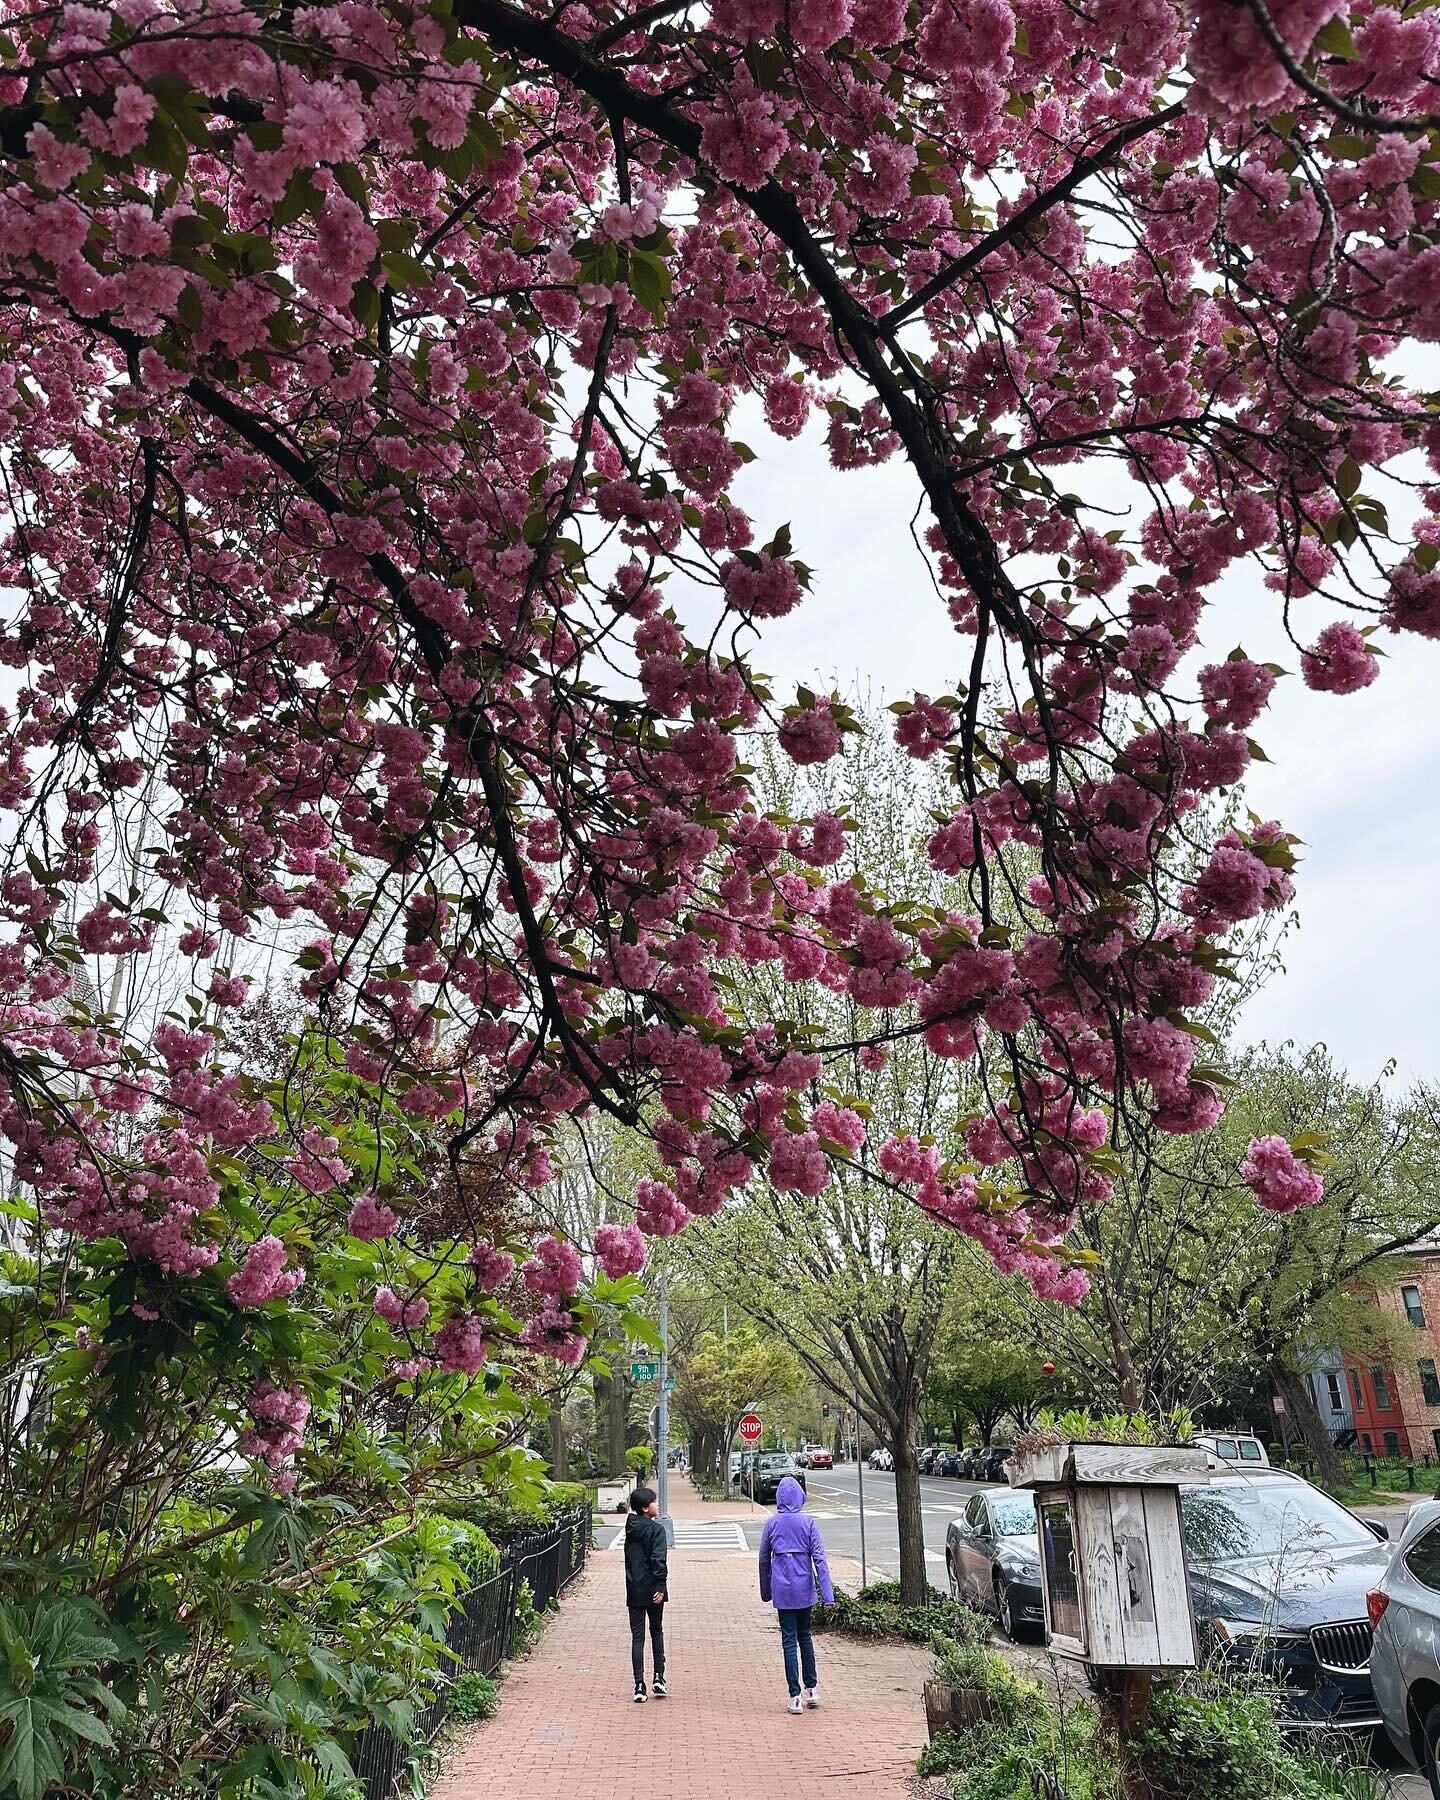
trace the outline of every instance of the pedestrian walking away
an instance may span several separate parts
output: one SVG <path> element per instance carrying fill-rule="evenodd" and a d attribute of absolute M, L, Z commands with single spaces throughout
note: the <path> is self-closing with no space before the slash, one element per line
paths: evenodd
<path fill-rule="evenodd" d="M 817 1598 L 832 1606 L 835 1599 L 821 1533 L 815 1521 L 802 1513 L 807 1496 L 798 1482 L 788 1475 L 778 1484 L 776 1513 L 765 1523 L 759 1551 L 760 1599 L 774 1604 L 778 1617 L 791 1714 L 819 1706 L 817 1670 L 810 1615 Z"/>
<path fill-rule="evenodd" d="M 653 1489 L 636 1488 L 626 1522 L 624 1546 L 627 1606 L 630 1624 L 635 1704 L 647 1701 L 644 1658 L 646 1625 L 650 1632 L 653 1666 L 653 1693 L 656 1698 L 667 1697 L 663 1613 L 668 1594 L 668 1560 L 665 1528 L 657 1517 L 658 1501 Z"/>

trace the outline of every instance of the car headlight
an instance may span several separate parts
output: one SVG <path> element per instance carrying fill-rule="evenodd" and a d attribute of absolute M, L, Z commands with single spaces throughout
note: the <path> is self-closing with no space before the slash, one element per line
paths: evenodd
<path fill-rule="evenodd" d="M 1306 1633 L 1278 1628 L 1273 1624 L 1265 1621 L 1231 1620 L 1217 1617 L 1212 1622 L 1217 1636 L 1224 1642 L 1231 1645 L 1286 1644 L 1305 1641 Z"/>

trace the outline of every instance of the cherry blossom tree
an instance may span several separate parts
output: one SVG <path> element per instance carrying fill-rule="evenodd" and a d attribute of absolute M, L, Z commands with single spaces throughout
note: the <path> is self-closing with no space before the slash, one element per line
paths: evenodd
<path fill-rule="evenodd" d="M 962 1229 L 1025 1246 L 1040 1293 L 1078 1298 L 1066 1229 L 1112 1189 L 1114 1145 L 1213 1124 L 1223 1102 L 1186 1017 L 1224 972 L 1231 928 L 1289 898 L 1294 848 L 1281 823 L 1253 821 L 1210 842 L 1196 821 L 1242 781 L 1277 669 L 1201 651 L 1206 602 L 1233 564 L 1293 631 L 1302 680 L 1341 696 L 1376 678 L 1374 634 L 1440 636 L 1440 528 L 1429 505 L 1440 427 L 1400 352 L 1440 332 L 1439 16 L 1365 0 L 668 0 L 524 6 L 501 0 L 11 2 L 0 44 L 0 290 L 6 817 L 0 1127 L 45 1218 L 251 1311 L 286 1304 L 305 1248 L 217 1212 L 217 1161 L 240 1155 L 364 1237 L 379 1228 L 341 1120 L 311 1119 L 297 1143 L 227 1059 L 227 1027 L 247 989 L 216 948 L 263 934 L 299 963 L 309 1038 L 335 1048 L 356 1088 L 538 1189 L 554 1120 L 600 1114 L 651 1136 L 665 1169 L 635 1194 L 640 1233 L 667 1236 L 761 1174 L 800 1206 L 826 1178 L 824 1131 L 798 1099 L 840 1045 L 730 1018 L 723 970 L 738 959 L 843 993 L 950 1060 L 990 1053 L 964 1160 L 879 1150 L 889 1181 Z M 952 888 L 942 906 L 908 911 L 832 870 L 841 823 L 769 817 L 751 790 L 745 736 L 769 732 L 798 764 L 828 760 L 855 723 L 836 696 L 775 694 L 750 662 L 762 629 L 825 584 L 790 531 L 735 504 L 739 414 L 754 403 L 782 438 L 822 425 L 837 486 L 885 459 L 905 459 L 924 497 L 912 580 L 931 582 L 957 633 L 950 691 L 896 701 L 898 741 L 954 778 L 927 855 Z M 78 995 L 77 958 L 147 959 L 172 944 L 191 963 L 190 997 L 139 1044 Z M 531 1264 L 533 1349 L 576 1358 L 583 1265 L 559 1243 Z M 97 861 L 137 791 L 150 793 L 141 881 L 91 896 Z M 1279 1139 L 1250 1155 L 1259 1197 L 1276 1206 L 1315 1198 L 1303 1157 Z M 464 1306 L 425 1327 L 452 1368 L 478 1368 L 484 1333 Z M 1393 534 L 1382 501 L 1397 481 L 1420 490 L 1419 522 Z M 474 1220 L 478 1306 L 491 1250 Z"/>

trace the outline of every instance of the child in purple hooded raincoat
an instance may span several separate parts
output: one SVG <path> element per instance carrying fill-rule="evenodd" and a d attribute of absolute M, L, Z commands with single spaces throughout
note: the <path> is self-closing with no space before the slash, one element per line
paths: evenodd
<path fill-rule="evenodd" d="M 790 1712 L 797 1715 L 806 1707 L 819 1707 L 818 1682 L 811 1626 L 811 1610 L 818 1596 L 828 1606 L 835 1602 L 824 1546 L 818 1526 L 802 1513 L 807 1494 L 796 1480 L 786 1475 L 777 1489 L 777 1510 L 764 1527 L 758 1556 L 761 1601 L 773 1602 L 779 1618 Z"/>

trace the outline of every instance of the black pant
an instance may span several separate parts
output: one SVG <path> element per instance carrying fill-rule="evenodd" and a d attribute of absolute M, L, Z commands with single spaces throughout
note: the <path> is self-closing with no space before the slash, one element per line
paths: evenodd
<path fill-rule="evenodd" d="M 663 1628 L 664 1601 L 657 1603 L 638 1604 L 629 1601 L 628 1608 L 632 1640 L 632 1666 L 635 1685 L 642 1685 L 644 1681 L 644 1645 L 646 1621 L 648 1616 L 655 1678 L 662 1678 L 665 1670 L 665 1652 Z"/>

